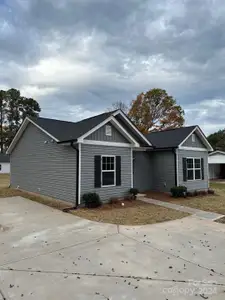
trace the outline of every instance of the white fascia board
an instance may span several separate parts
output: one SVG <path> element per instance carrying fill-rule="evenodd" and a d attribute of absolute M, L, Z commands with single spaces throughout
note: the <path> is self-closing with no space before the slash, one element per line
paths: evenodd
<path fill-rule="evenodd" d="M 114 111 L 113 116 L 115 116 L 119 114 L 123 117 L 123 118 L 135 131 L 149 146 L 153 146 L 152 145 L 147 139 L 136 127 L 137 126 L 134 126 L 127 116 L 120 110 L 119 110 L 115 112 Z"/>
<path fill-rule="evenodd" d="M 85 140 L 82 141 L 84 142 L 80 142 L 78 143 L 89 145 L 107 146 L 124 147 L 129 148 L 133 148 L 134 146 L 132 144 L 128 143 L 113 142 L 101 141 L 89 140 L 85 139 Z"/>
<path fill-rule="evenodd" d="M 208 152 L 208 150 L 203 148 L 193 147 L 187 147 L 181 146 L 177 149 L 182 150 L 196 151 L 207 152 Z"/>
<path fill-rule="evenodd" d="M 117 129 L 132 143 L 137 147 L 141 146 L 137 142 L 123 127 L 114 117 L 112 114 L 111 116 L 107 118 L 107 119 L 100 123 L 96 126 L 77 139 L 77 142 L 82 143 L 84 142 L 84 139 L 97 130 L 109 122 L 112 122 Z"/>
<path fill-rule="evenodd" d="M 182 146 L 188 138 L 190 138 L 192 134 L 196 131 L 199 133 L 200 137 L 200 138 L 203 142 L 207 148 L 208 151 L 213 151 L 213 149 L 203 133 L 199 126 L 196 126 L 186 138 L 179 144 L 178 148 L 181 149 Z M 190 148 L 192 147 L 187 147 Z M 186 146 L 185 148 L 187 148 Z"/>

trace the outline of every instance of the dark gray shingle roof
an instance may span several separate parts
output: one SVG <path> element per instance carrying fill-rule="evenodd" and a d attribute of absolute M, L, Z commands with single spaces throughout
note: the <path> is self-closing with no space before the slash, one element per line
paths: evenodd
<path fill-rule="evenodd" d="M 196 127 L 197 126 L 190 126 L 188 127 L 184 127 L 168 130 L 161 131 L 157 132 L 153 132 L 146 135 L 147 139 L 152 143 L 153 147 L 160 148 L 174 148 L 178 146 Z"/>
<path fill-rule="evenodd" d="M 0 153 L 0 163 L 5 163 L 10 162 L 10 156 L 9 155 Z"/>
<path fill-rule="evenodd" d="M 93 128 L 105 120 L 116 111 L 110 111 L 112 112 L 108 112 L 77 122 L 71 122 L 45 118 L 40 117 L 38 118 L 33 118 L 32 120 L 38 125 L 50 134 L 60 141 L 60 142 L 65 141 L 75 140 Z"/>

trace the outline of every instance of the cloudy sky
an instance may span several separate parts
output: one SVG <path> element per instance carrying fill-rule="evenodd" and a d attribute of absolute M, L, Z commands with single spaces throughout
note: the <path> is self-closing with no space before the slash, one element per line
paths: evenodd
<path fill-rule="evenodd" d="M 207 134 L 225 128 L 225 0 L 0 0 L 0 88 L 6 89 L 12 87 L 20 89 L 23 95 L 32 97 L 40 103 L 42 110 L 41 116 L 75 121 L 105 111 L 111 103 L 120 100 L 129 103 L 139 93 L 155 87 L 166 89 L 186 111 L 186 125 L 199 124 Z"/>

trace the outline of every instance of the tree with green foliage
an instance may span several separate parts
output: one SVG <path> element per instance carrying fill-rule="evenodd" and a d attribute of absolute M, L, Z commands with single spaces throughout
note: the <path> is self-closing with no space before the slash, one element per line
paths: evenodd
<path fill-rule="evenodd" d="M 208 136 L 208 138 L 207 138 L 209 142 L 212 146 L 215 149 L 213 150 L 218 150 L 225 151 L 225 129 L 221 130 L 220 130 Z"/>
<path fill-rule="evenodd" d="M 146 92 L 139 94 L 135 100 L 133 101 L 128 115 L 139 130 L 143 133 L 147 133 L 151 131 L 164 130 L 174 128 L 182 127 L 184 123 L 184 112 L 180 105 L 177 104 L 175 99 L 172 96 L 168 95 L 166 91 L 158 88 L 154 88 Z"/>
<path fill-rule="evenodd" d="M 0 89 L 0 151 L 1 153 L 5 152 L 8 147 L 12 141 L 16 133 L 26 116 L 34 117 L 38 116 L 41 109 L 37 101 L 31 98 L 28 98 L 21 96 L 20 91 L 12 88 L 6 91 Z"/>

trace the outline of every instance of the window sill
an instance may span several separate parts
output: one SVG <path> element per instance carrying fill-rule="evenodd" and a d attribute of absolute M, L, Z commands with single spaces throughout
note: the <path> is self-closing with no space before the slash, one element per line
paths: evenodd
<path fill-rule="evenodd" d="M 200 181 L 205 181 L 202 179 L 194 179 L 192 180 L 187 180 L 187 182 L 191 182 Z"/>
<path fill-rule="evenodd" d="M 102 188 L 113 187 L 117 186 L 115 184 L 113 185 L 101 185 Z"/>

